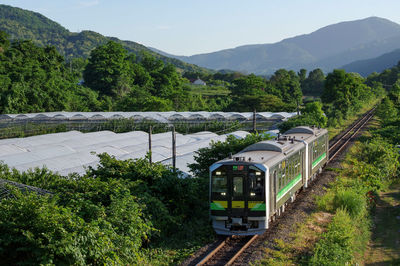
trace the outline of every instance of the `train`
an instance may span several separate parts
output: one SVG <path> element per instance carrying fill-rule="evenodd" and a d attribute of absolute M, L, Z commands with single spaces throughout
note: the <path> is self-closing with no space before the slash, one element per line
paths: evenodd
<path fill-rule="evenodd" d="M 291 129 L 272 140 L 262 141 L 251 145 L 236 154 L 212 164 L 209 168 L 210 172 L 209 194 L 210 204 L 210 215 L 215 232 L 220 235 L 254 235 L 264 233 L 269 227 L 270 223 L 283 213 L 287 205 L 295 200 L 296 196 L 301 189 L 306 189 L 322 170 L 329 158 L 328 130 L 322 128 L 301 126 Z"/>

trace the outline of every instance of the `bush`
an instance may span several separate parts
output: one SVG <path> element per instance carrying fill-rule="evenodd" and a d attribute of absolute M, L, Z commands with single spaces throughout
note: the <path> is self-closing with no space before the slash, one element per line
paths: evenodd
<path fill-rule="evenodd" d="M 118 244 L 120 237 L 107 222 L 99 220 L 87 223 L 75 213 L 71 208 L 59 206 L 55 198 L 41 197 L 33 193 L 22 194 L 18 191 L 13 191 L 13 199 L 3 199 L 0 203 L 0 261 L 6 265 L 24 264 L 29 265 L 46 265 L 50 264 L 65 265 L 102 264 L 135 260 L 135 252 L 139 248 L 132 244 L 122 250 L 123 246 Z M 129 257 L 129 260 L 121 260 L 120 256 Z"/>
<path fill-rule="evenodd" d="M 336 194 L 333 199 L 333 207 L 335 210 L 339 209 L 343 209 L 347 211 L 352 217 L 355 217 L 362 213 L 366 208 L 366 197 L 361 194 L 360 194 L 353 190 L 341 190 L 336 193 Z"/>
<path fill-rule="evenodd" d="M 323 238 L 317 243 L 314 250 L 314 254 L 310 261 L 310 265 L 344 265 L 352 261 L 353 255 L 353 248 L 354 234 L 355 230 L 353 225 L 353 221 L 347 211 L 342 209 L 338 209 L 331 223 L 328 228 L 327 232 L 323 233 Z"/>

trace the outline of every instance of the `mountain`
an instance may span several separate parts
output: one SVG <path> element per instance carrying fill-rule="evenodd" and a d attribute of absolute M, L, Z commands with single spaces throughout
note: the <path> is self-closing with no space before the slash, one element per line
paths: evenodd
<path fill-rule="evenodd" d="M 365 77 L 374 72 L 380 73 L 381 72 L 396 65 L 400 62 L 400 48 L 393 51 L 372 59 L 362 60 L 356 61 L 341 67 L 348 72 L 356 72 L 360 74 Z"/>
<path fill-rule="evenodd" d="M 98 46 L 106 43 L 111 40 L 121 43 L 127 50 L 134 53 L 138 56 L 144 51 L 149 53 L 165 62 L 171 63 L 183 71 L 211 72 L 212 71 L 179 60 L 161 55 L 136 42 L 128 41 L 123 41 L 113 37 L 107 37 L 92 31 L 84 31 L 77 33 L 71 32 L 57 23 L 38 13 L 6 5 L 0 5 L 0 31 L 6 32 L 12 40 L 22 39 L 27 40 L 31 40 L 35 43 L 42 46 L 49 45 L 55 46 L 60 53 L 65 56 L 67 60 L 71 58 L 82 57 L 87 58 L 90 54 L 91 50 Z"/>
<path fill-rule="evenodd" d="M 310 70 L 318 67 L 326 71 L 330 71 L 335 68 L 339 67 L 354 61 L 375 57 L 394 50 L 400 47 L 400 25 L 386 19 L 375 17 L 370 17 L 365 19 L 338 23 L 324 27 L 312 33 L 289 38 L 273 44 L 265 44 L 247 45 L 205 54 L 200 54 L 187 57 L 181 56 L 173 56 L 186 62 L 213 69 L 229 69 L 260 74 L 269 74 L 280 68 L 284 68 L 296 70 L 303 68 Z"/>

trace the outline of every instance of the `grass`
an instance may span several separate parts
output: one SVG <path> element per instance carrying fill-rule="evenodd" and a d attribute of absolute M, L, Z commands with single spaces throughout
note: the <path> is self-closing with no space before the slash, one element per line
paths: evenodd
<path fill-rule="evenodd" d="M 294 233 L 291 234 L 291 241 L 284 242 L 282 239 L 275 239 L 274 242 L 273 248 L 269 248 L 265 249 L 265 258 L 255 263 L 255 265 L 269 265 L 273 266 L 282 265 L 307 265 L 312 253 L 315 244 L 320 238 L 322 233 L 325 232 L 327 227 L 331 221 L 333 215 L 326 212 L 315 212 L 305 222 L 294 225 Z"/>
<path fill-rule="evenodd" d="M 364 265 L 400 265 L 400 183 L 398 183 L 393 185 L 387 190 L 379 194 L 373 220 L 374 224 L 373 234 L 364 257 Z"/>
<path fill-rule="evenodd" d="M 340 125 L 335 127 L 330 127 L 328 128 L 329 134 L 329 139 L 331 139 L 337 135 L 350 125 L 361 116 L 365 113 L 371 109 L 371 107 L 376 105 L 381 99 L 379 98 L 366 105 L 355 114 L 351 116 L 347 119 Z"/>

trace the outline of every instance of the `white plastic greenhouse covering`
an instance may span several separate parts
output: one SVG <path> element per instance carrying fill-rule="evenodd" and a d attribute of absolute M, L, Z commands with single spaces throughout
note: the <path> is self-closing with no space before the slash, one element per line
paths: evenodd
<path fill-rule="evenodd" d="M 0 121 L 6 121 L 11 119 L 16 120 L 103 120 L 127 118 L 137 120 L 150 120 L 165 123 L 182 120 L 188 121 L 193 120 L 193 121 L 200 120 L 251 120 L 253 116 L 253 112 L 207 112 L 203 111 L 195 112 L 179 112 L 171 111 L 169 112 L 52 112 L 40 113 L 18 114 L 4 114 L 0 115 Z M 279 112 L 275 113 L 271 112 L 261 112 L 257 113 L 257 119 L 265 120 L 278 119 L 283 120 L 296 115 L 296 113 Z"/>
<path fill-rule="evenodd" d="M 44 166 L 53 171 L 65 175 L 72 173 L 83 174 L 88 166 L 96 167 L 99 161 L 97 154 L 105 152 L 122 160 L 128 159 L 143 158 L 148 151 L 148 133 L 140 131 L 136 131 L 125 133 L 114 133 L 110 131 L 104 131 L 89 133 L 83 133 L 76 131 L 50 134 L 29 137 L 0 140 L 0 160 L 9 166 L 21 171 Z M 212 141 L 224 141 L 228 135 L 232 135 L 238 138 L 243 138 L 250 133 L 243 131 L 237 131 L 224 135 L 220 135 L 210 132 L 201 132 L 188 135 L 176 134 L 176 152 L 177 156 L 176 165 L 179 170 L 181 170 L 184 176 L 191 175 L 187 164 L 194 162 L 194 152 L 201 148 L 209 146 Z M 160 162 L 167 165 L 172 165 L 172 132 L 152 134 L 152 158 L 154 162 Z"/>

